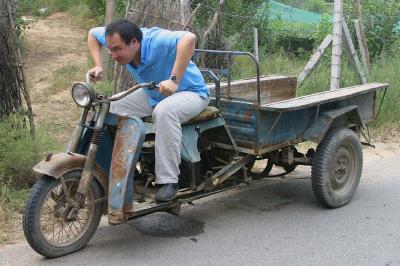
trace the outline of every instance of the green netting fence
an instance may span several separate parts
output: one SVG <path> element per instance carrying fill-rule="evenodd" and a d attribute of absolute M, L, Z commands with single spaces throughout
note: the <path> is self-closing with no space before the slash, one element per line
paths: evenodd
<path fill-rule="evenodd" d="M 305 10 L 298 8 L 293 7 L 274 1 L 269 1 L 268 8 L 268 13 L 269 19 L 275 19 L 279 18 L 285 21 L 294 22 L 306 23 L 311 24 L 319 24 L 321 21 L 323 15 Z M 331 18 L 332 20 L 332 15 Z"/>

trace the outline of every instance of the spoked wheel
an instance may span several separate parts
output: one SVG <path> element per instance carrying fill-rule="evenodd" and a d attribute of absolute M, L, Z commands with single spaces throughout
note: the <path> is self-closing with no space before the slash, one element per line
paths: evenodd
<path fill-rule="evenodd" d="M 65 255 L 81 249 L 90 239 L 96 230 L 102 215 L 103 205 L 101 202 L 90 204 L 95 200 L 100 198 L 102 194 L 101 189 L 95 180 L 92 181 L 86 200 L 84 208 L 80 209 L 77 214 L 75 219 L 68 220 L 67 216 L 69 212 L 68 201 L 73 199 L 76 193 L 82 171 L 74 171 L 64 175 L 64 180 L 65 186 L 62 185 L 61 181 L 44 175 L 33 187 L 27 201 L 24 212 L 23 219 L 23 226 L 25 237 L 32 248 L 40 254 L 47 257 L 57 257 Z"/>
<path fill-rule="evenodd" d="M 335 129 L 330 131 L 318 146 L 316 153 L 313 157 L 312 170 L 312 185 L 314 193 L 319 202 L 326 207 L 335 208 L 340 207 L 348 203 L 351 199 L 359 183 L 361 175 L 363 162 L 361 145 L 359 140 L 355 133 L 349 129 Z"/>

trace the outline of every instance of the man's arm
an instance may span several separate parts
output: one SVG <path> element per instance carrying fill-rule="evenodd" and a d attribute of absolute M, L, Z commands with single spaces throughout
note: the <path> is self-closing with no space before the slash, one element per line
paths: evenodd
<path fill-rule="evenodd" d="M 95 66 L 95 67 L 89 70 L 89 74 L 90 72 L 94 78 L 92 79 L 95 81 L 100 80 L 103 72 L 103 68 L 101 52 L 101 45 L 98 40 L 94 37 L 92 33 L 93 29 L 91 29 L 88 34 L 88 38 L 87 43 L 88 41 L 88 48 L 94 62 Z"/>
<path fill-rule="evenodd" d="M 173 74 L 180 78 L 182 77 L 193 55 L 195 47 L 196 39 L 196 38 L 195 34 L 191 33 L 187 33 L 181 38 L 177 45 L 177 51 L 175 63 L 171 74 Z"/>
<path fill-rule="evenodd" d="M 183 35 L 177 44 L 177 49 L 175 62 L 172 71 L 171 75 L 176 75 L 179 81 L 184 74 L 194 52 L 196 40 L 196 35 L 189 32 Z M 165 95 L 169 96 L 176 92 L 177 88 L 177 84 L 170 79 L 161 82 L 159 91 Z"/>

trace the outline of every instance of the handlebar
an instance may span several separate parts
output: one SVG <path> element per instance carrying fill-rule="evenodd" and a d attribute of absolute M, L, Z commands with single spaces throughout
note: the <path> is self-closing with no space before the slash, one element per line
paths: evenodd
<path fill-rule="evenodd" d="M 91 77 L 93 77 L 92 74 L 93 73 L 87 72 L 85 76 L 86 78 L 86 83 L 91 84 L 92 82 L 91 81 Z"/>
<path fill-rule="evenodd" d="M 150 82 L 144 83 L 140 83 L 132 87 L 127 90 L 104 98 L 110 101 L 116 101 L 121 99 L 127 96 L 133 92 L 141 88 L 146 88 L 146 87 L 151 90 L 157 88 L 158 90 L 159 86 L 159 85 L 152 81 Z M 87 72 L 85 76 L 86 80 L 86 83 L 91 84 L 92 84 L 92 78 L 94 78 L 93 74 L 89 72 Z"/>
<path fill-rule="evenodd" d="M 154 82 L 148 82 L 146 83 L 141 83 L 134 86 L 125 91 L 121 92 L 106 98 L 110 101 L 116 101 L 121 99 L 125 97 L 135 91 L 141 88 L 145 88 L 146 87 L 151 90 L 155 88 L 159 88 L 159 86 Z"/>

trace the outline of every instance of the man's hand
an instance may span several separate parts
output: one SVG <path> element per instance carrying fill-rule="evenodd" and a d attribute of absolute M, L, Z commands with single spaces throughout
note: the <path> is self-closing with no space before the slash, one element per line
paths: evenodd
<path fill-rule="evenodd" d="M 91 77 L 91 81 L 95 82 L 100 80 L 102 78 L 103 68 L 101 66 L 97 66 L 89 70 L 90 75 Z"/>
<path fill-rule="evenodd" d="M 167 80 L 165 80 L 159 83 L 159 92 L 165 95 L 165 96 L 169 96 L 176 92 L 177 88 L 177 84 L 173 81 L 169 79 Z"/>

